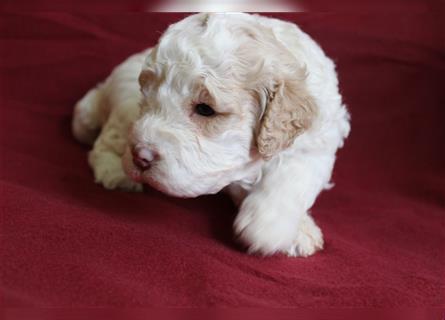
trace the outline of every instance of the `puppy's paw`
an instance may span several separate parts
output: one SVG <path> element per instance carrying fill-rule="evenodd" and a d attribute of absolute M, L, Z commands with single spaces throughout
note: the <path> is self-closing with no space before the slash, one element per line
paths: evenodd
<path fill-rule="evenodd" d="M 321 231 L 309 215 L 305 213 L 298 220 L 298 215 L 291 211 L 283 210 L 268 210 L 264 206 L 261 208 L 256 206 L 251 202 L 245 202 L 241 207 L 238 215 L 234 223 L 234 231 L 240 241 L 248 246 L 248 252 L 263 255 L 269 255 L 280 252 L 290 256 L 297 256 L 306 257 L 311 255 L 323 248 L 323 239 Z"/>
<path fill-rule="evenodd" d="M 305 214 L 300 221 L 297 234 L 293 244 L 289 249 L 283 252 L 289 256 L 297 257 L 295 256 L 306 257 L 312 255 L 323 248 L 324 242 L 322 233 L 319 227 L 318 227 L 310 216 Z"/>
<path fill-rule="evenodd" d="M 279 252 L 288 250 L 293 244 L 296 238 L 298 227 L 298 217 L 294 211 L 290 210 L 282 210 L 282 208 L 277 208 L 273 205 L 269 205 L 263 201 L 256 201 L 250 197 L 247 197 L 241 206 L 238 214 L 234 222 L 234 231 L 240 241 L 248 247 L 248 253 L 257 253 L 263 255 L 270 255 Z"/>
<path fill-rule="evenodd" d="M 122 167 L 121 159 L 116 155 L 112 153 L 103 153 L 99 159 L 91 163 L 94 171 L 95 179 L 96 183 L 100 183 L 107 189 L 122 189 L 120 190 L 139 192 L 143 190 L 142 184 L 135 182 L 128 177 L 125 173 Z"/>

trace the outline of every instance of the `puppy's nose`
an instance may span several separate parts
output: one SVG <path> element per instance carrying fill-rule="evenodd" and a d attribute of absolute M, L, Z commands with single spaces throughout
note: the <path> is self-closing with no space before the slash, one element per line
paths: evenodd
<path fill-rule="evenodd" d="M 141 170 L 145 170 L 149 169 L 153 161 L 157 159 L 159 157 L 158 153 L 154 150 L 146 147 L 141 147 L 137 146 L 132 148 L 132 152 L 133 162 L 135 166 Z"/>

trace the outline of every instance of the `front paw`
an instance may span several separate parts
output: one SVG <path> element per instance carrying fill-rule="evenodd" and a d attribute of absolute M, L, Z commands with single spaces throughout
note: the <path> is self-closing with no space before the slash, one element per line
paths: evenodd
<path fill-rule="evenodd" d="M 99 161 L 94 162 L 93 169 L 96 183 L 102 184 L 106 189 L 120 189 L 126 191 L 130 191 L 141 192 L 143 188 L 142 184 L 135 182 L 128 177 L 123 170 L 121 160 L 118 156 L 111 153 L 101 155 Z M 90 163 L 92 161 L 90 156 Z"/>
<path fill-rule="evenodd" d="M 245 202 L 241 207 L 238 215 L 234 223 L 234 230 L 240 241 L 246 245 L 249 253 L 257 253 L 263 255 L 269 255 L 280 252 L 293 257 L 299 256 L 306 257 L 311 255 L 323 248 L 323 237 L 321 231 L 310 216 L 306 212 L 300 216 L 293 211 L 287 210 L 273 210 L 257 206 L 251 203 Z"/>
<path fill-rule="evenodd" d="M 284 251 L 285 255 L 297 257 L 297 256 L 306 257 L 312 255 L 323 248 L 324 244 L 323 236 L 321 230 L 315 223 L 311 216 L 305 214 L 300 221 L 298 228 L 297 236 L 292 245 L 288 250 Z"/>

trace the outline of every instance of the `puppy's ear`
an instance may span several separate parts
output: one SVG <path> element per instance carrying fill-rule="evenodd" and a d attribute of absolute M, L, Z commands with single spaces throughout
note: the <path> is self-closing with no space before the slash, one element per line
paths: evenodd
<path fill-rule="evenodd" d="M 141 72 L 138 79 L 141 90 L 143 91 L 146 86 L 151 82 L 152 82 L 154 78 L 154 74 L 153 70 L 149 69 L 145 69 L 141 71 Z"/>
<path fill-rule="evenodd" d="M 310 127 L 317 112 L 317 107 L 313 98 L 309 93 L 305 84 L 305 71 L 301 69 L 290 79 L 281 79 L 275 82 L 274 88 L 268 89 L 269 95 L 263 115 L 260 120 L 260 124 L 257 136 L 257 144 L 258 150 L 264 159 L 269 159 L 282 150 L 287 148 L 293 143 L 294 139 Z"/>
<path fill-rule="evenodd" d="M 149 85 L 155 81 L 155 71 L 152 66 L 153 61 L 156 59 L 157 52 L 158 50 L 158 46 L 153 47 L 155 48 L 150 49 L 144 62 L 142 70 L 139 75 L 138 80 L 140 86 L 140 90 L 144 93 L 148 86 Z"/>

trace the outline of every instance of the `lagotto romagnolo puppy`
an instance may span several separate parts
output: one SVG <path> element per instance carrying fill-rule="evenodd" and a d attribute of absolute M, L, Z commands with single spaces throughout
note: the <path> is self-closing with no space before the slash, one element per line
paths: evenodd
<path fill-rule="evenodd" d="M 88 159 L 98 183 L 109 189 L 141 190 L 143 182 L 167 194 L 178 197 L 190 197 L 227 191 L 240 208 L 234 223 L 234 233 L 251 251 L 266 255 L 281 252 L 291 256 L 309 256 L 323 247 L 323 235 L 308 211 L 322 190 L 331 187 L 330 180 L 337 151 L 350 131 L 349 116 L 338 89 L 338 82 L 334 64 L 311 38 L 292 23 L 256 15 L 215 13 L 192 15 L 170 26 L 160 39 L 156 46 L 129 58 L 115 69 L 107 79 L 89 92 L 76 104 L 72 127 L 77 140 L 94 145 Z"/>

